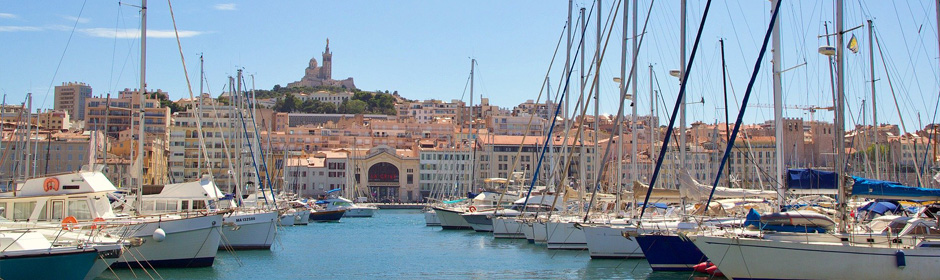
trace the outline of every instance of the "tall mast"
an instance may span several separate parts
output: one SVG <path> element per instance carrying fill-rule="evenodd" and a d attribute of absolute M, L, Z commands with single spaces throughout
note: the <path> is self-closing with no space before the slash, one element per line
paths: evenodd
<path fill-rule="evenodd" d="M 836 0 L 836 53 L 837 71 L 836 98 L 835 141 L 837 152 L 837 157 L 835 161 L 835 170 L 837 174 L 837 185 L 839 192 L 839 208 L 841 219 L 840 228 L 844 233 L 847 228 L 846 220 L 848 221 L 846 210 L 848 199 L 844 184 L 842 177 L 845 175 L 843 171 L 845 150 L 844 147 L 844 54 L 844 43 L 843 32 L 844 28 L 843 17 L 843 0 Z"/>
<path fill-rule="evenodd" d="M 650 131 L 649 147 L 648 158 L 651 159 L 654 157 L 654 148 L 656 139 L 656 131 L 658 128 L 658 121 L 654 125 L 653 121 L 654 117 L 654 111 L 656 107 L 657 102 L 655 96 L 653 88 L 653 68 L 651 63 L 649 66 L 649 83 L 650 105 L 650 109 L 649 120 L 647 125 Z M 650 165 L 649 174 L 651 178 L 653 172 L 652 165 Z"/>
<path fill-rule="evenodd" d="M 32 164 L 31 160 L 32 156 L 31 150 L 32 130 L 33 127 L 31 118 L 32 112 L 32 95 L 31 93 L 27 95 L 27 110 L 25 115 L 26 117 L 26 147 L 25 151 L 26 157 L 26 161 L 24 162 L 24 166 L 25 170 L 23 174 L 24 176 L 23 180 L 25 181 L 30 178 L 31 172 L 30 165 Z"/>
<path fill-rule="evenodd" d="M 583 31 L 586 31 L 585 14 L 585 8 L 580 8 L 581 28 L 582 31 L 580 44 L 581 48 L 580 54 L 581 54 L 581 67 L 580 71 L 581 77 L 580 81 L 581 85 L 581 99 L 584 95 L 586 75 L 585 77 L 585 47 L 584 41 L 586 36 Z M 580 181 L 578 191 L 579 198 L 584 196 L 582 190 L 586 179 L 585 174 L 586 172 L 585 167 L 585 163 L 584 140 L 584 133 L 579 133 L 580 136 L 578 148 L 579 162 L 578 166 L 579 168 L 578 172 Z M 578 212 L 580 214 L 583 207 L 579 207 Z M 583 113 L 579 118 L 584 118 Z M 582 110 L 584 113 L 586 110 Z M 579 127 L 578 129 L 583 129 Z"/>
<path fill-rule="evenodd" d="M 878 145 L 878 133 L 879 135 L 878 127 L 879 127 L 877 119 L 877 107 L 875 81 L 876 83 L 874 66 L 873 29 L 873 24 L 872 20 L 868 20 L 869 30 L 870 66 L 871 88 L 872 112 L 873 135 L 875 166 L 875 179 L 880 180 L 880 155 Z"/>
<path fill-rule="evenodd" d="M 137 181 L 137 187 L 136 208 L 139 213 L 142 206 L 143 178 L 143 154 L 145 138 L 144 132 L 145 118 L 144 110 L 145 106 L 146 84 L 146 33 L 147 27 L 146 23 L 147 4 L 147 0 L 142 0 L 141 9 L 141 42 L 140 85 L 138 93 L 139 93 L 139 111 L 138 138 L 137 157 L 136 161 L 139 173 L 139 177 Z"/>
<path fill-rule="evenodd" d="M 569 0 L 568 5 L 568 18 L 567 22 L 568 26 L 567 35 L 567 47 L 565 69 L 566 76 L 570 77 L 571 67 L 571 51 L 572 43 L 571 36 L 573 27 L 572 18 L 572 14 L 573 0 Z M 570 94 L 565 94 L 563 102 L 564 106 L 564 125 L 566 134 L 570 130 L 569 109 L 569 102 Z M 566 93 L 569 92 L 570 86 L 566 81 L 564 90 L 562 91 Z M 563 176 L 567 176 L 567 171 L 566 170 L 562 171 Z M 548 135 L 545 137 L 552 137 L 552 135 Z M 547 100 L 551 100 L 551 98 L 546 98 Z M 554 143 L 552 140 L 552 144 Z"/>
<path fill-rule="evenodd" d="M 624 11 L 623 16 L 623 29 L 621 59 L 621 70 L 619 86 L 619 95 L 622 99 L 626 90 L 626 66 L 627 60 L 626 56 L 627 52 L 627 45 L 628 35 L 627 31 L 628 27 L 628 13 L 626 12 L 629 6 L 628 1 L 623 1 L 623 7 Z M 623 183 L 622 181 L 623 175 L 623 129 L 617 129 L 618 133 L 617 144 L 617 150 L 618 154 L 617 161 L 617 181 L 617 194 L 616 198 L 617 202 L 616 210 L 621 210 L 620 195 Z M 636 152 L 634 151 L 631 158 L 631 162 L 635 165 Z M 634 114 L 632 121 L 635 124 L 636 119 Z M 614 126 L 619 126 L 623 123 L 615 123 Z M 633 170 L 633 176 L 636 176 L 636 170 Z M 635 138 L 635 129 L 632 133 Z M 635 145 L 635 139 L 632 144 Z M 633 84 L 636 84 L 635 79 Z"/>
<path fill-rule="evenodd" d="M 204 65 L 204 61 L 203 56 L 204 55 L 200 54 L 200 89 L 199 93 L 196 97 L 195 104 L 195 108 L 194 112 L 197 125 L 200 129 L 198 129 L 199 137 L 202 138 L 203 136 L 203 132 L 201 128 L 201 115 L 202 99 L 203 85 Z M 197 174 L 201 179 L 203 164 L 203 154 L 198 152 L 198 165 Z M 207 163 L 209 160 L 207 157 L 206 159 Z M 202 148 L 209 148 L 207 147 L 199 147 Z M 211 169 L 210 171 L 210 177 L 211 175 Z"/>
<path fill-rule="evenodd" d="M 633 74 L 632 85 L 632 98 L 631 102 L 632 112 L 632 124 L 631 129 L 632 141 L 631 145 L 632 149 L 631 163 L 632 163 L 631 171 L 633 174 L 633 178 L 638 178 L 638 163 L 637 158 L 638 150 L 637 145 L 638 141 L 637 128 L 638 130 L 637 119 L 637 99 L 638 71 L 632 70 Z M 633 0 L 633 16 L 632 43 L 633 57 L 638 57 L 638 29 L 637 31 L 638 23 L 638 0 Z"/>
<path fill-rule="evenodd" d="M 772 34 L 772 61 L 773 83 L 774 109 L 775 141 L 776 173 L 776 185 L 778 206 L 783 204 L 784 194 L 784 158 L 783 154 L 784 146 L 784 141 L 782 107 L 783 102 L 782 97 L 781 53 L 780 44 L 780 24 L 777 17 L 778 23 L 773 25 Z M 777 7 L 776 2 L 780 0 L 772 0 L 772 7 Z M 775 12 L 772 8 L 771 15 Z"/>
<path fill-rule="evenodd" d="M 469 122 L 469 150 L 471 154 L 472 159 L 476 159 L 475 148 L 474 123 L 473 104 L 474 87 L 475 79 L 474 75 L 475 69 L 475 57 L 471 61 L 470 86 L 470 92 L 469 115 L 470 115 Z M 470 170 L 471 172 L 468 178 L 469 183 L 467 187 L 469 192 L 473 192 L 473 185 L 475 174 L 474 170 L 475 164 L 472 164 Z M 490 164 L 488 164 L 488 167 L 491 171 L 494 167 Z M 491 157 L 487 162 L 490 163 L 494 162 Z M 481 114 L 482 112 L 482 105 L 481 107 Z"/>
<path fill-rule="evenodd" d="M 727 68 L 725 58 L 724 39 L 719 39 L 722 59 L 722 74 L 723 86 L 724 108 L 725 117 L 726 135 L 726 144 L 733 145 L 731 142 L 731 130 L 730 125 L 728 96 L 727 85 Z M 731 187 L 731 179 L 730 177 L 733 160 L 728 162 L 729 167 L 726 172 L 727 176 L 728 183 L 728 187 Z"/>
<path fill-rule="evenodd" d="M 594 118 L 593 127 L 594 132 L 593 143 L 593 157 L 592 164 L 595 168 L 594 170 L 600 166 L 599 161 L 598 147 L 599 137 L 599 105 L 598 105 L 600 90 L 599 81 L 601 60 L 600 62 L 601 42 L 602 37 L 601 24 L 602 19 L 601 12 L 602 0 L 597 0 L 597 11 L 596 24 L 597 28 L 595 62 L 594 89 L 595 87 L 594 102 Z M 596 182 L 602 178 L 594 178 Z"/>
<path fill-rule="evenodd" d="M 680 23 L 680 65 L 679 80 L 680 88 L 684 82 L 686 63 L 686 24 L 686 12 L 687 0 L 681 0 Z M 686 170 L 686 126 L 686 95 L 682 95 L 679 114 L 680 122 L 680 147 L 678 147 L 680 155 L 679 164 L 679 170 Z M 664 143 L 664 145 L 668 145 L 670 143 Z"/>

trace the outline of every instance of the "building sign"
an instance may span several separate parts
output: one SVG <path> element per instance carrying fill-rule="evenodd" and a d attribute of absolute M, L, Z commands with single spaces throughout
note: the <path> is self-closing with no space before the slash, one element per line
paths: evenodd
<path fill-rule="evenodd" d="M 370 167 L 368 173 L 368 182 L 399 182 L 399 169 L 392 164 L 385 162 L 381 162 Z"/>

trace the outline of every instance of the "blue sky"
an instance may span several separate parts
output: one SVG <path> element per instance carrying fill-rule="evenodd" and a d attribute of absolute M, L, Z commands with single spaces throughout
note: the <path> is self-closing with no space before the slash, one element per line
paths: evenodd
<path fill-rule="evenodd" d="M 411 99 L 460 99 L 465 93 L 471 57 L 478 59 L 476 94 L 490 98 L 491 102 L 506 108 L 537 97 L 566 19 L 568 1 L 278 1 L 274 2 L 176 1 L 173 7 L 194 89 L 198 89 L 198 53 L 205 53 L 208 90 L 215 96 L 238 67 L 255 76 L 255 88 L 266 89 L 298 80 L 311 57 L 319 58 L 328 37 L 333 55 L 333 78 L 354 77 L 360 89 L 396 91 Z M 96 96 L 138 86 L 138 41 L 139 14 L 137 8 L 112 1 L 16 1 L 0 8 L 0 93 L 7 95 L 7 103 L 21 103 L 27 91 L 36 94 L 34 107 L 52 107 L 52 86 L 72 80 L 90 83 Z M 846 28 L 857 26 L 872 18 L 881 39 L 898 102 L 896 110 L 879 55 L 875 52 L 879 122 L 899 124 L 899 110 L 910 131 L 914 128 L 931 121 L 938 96 L 938 50 L 935 11 L 932 1 L 847 1 Z M 689 102 L 704 98 L 706 103 L 689 105 L 689 122 L 722 120 L 722 88 L 718 39 L 724 37 L 731 83 L 738 100 L 742 97 L 770 15 L 770 1 L 714 1 L 690 79 Z M 783 74 L 785 101 L 788 106 L 832 106 L 832 98 L 825 58 L 817 53 L 825 20 L 833 31 L 832 1 L 786 1 L 781 10 L 783 69 L 807 63 Z M 661 91 L 670 111 L 679 88 L 676 79 L 668 75 L 668 70 L 679 68 L 679 1 L 657 1 L 651 14 L 647 36 L 639 56 L 638 110 L 644 115 L 650 109 L 648 64 L 654 67 L 654 88 Z M 168 90 L 173 99 L 189 97 L 166 1 L 150 1 L 148 13 L 148 87 Z M 848 34 L 859 38 L 861 51 L 847 54 L 846 77 L 847 124 L 860 123 L 860 102 L 870 98 L 867 28 L 863 27 Z M 621 19 L 619 15 L 601 68 L 601 112 L 616 113 L 617 87 L 611 77 L 620 76 Z M 752 104 L 772 104 L 769 52 L 756 83 Z M 704 1 L 688 1 L 688 52 L 704 8 Z M 750 107 L 746 119 L 749 123 L 773 118 L 772 109 Z M 550 77 L 552 88 L 559 87 L 564 56 L 563 46 Z M 596 24 L 591 18 L 586 36 L 588 61 L 594 55 Z M 810 118 L 804 110 L 786 110 L 786 116 Z M 814 117 L 820 120 L 832 120 L 832 113 L 820 110 Z M 641 1 L 640 29 L 650 1 Z M 605 21 L 614 0 L 601 3 Z M 575 9 L 594 6 L 591 1 L 575 1 Z M 572 89 L 580 88 L 573 78 Z"/>

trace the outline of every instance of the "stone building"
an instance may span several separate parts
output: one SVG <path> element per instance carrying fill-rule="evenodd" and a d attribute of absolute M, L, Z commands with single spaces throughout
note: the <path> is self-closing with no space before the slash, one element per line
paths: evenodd
<path fill-rule="evenodd" d="M 318 65 L 316 58 L 311 58 L 308 66 L 305 70 L 305 74 L 300 81 L 293 82 L 288 84 L 288 87 L 305 87 L 328 86 L 340 87 L 348 89 L 352 89 L 356 88 L 352 76 L 343 80 L 332 80 L 332 54 L 329 48 L 329 39 L 327 39 L 325 51 L 322 54 L 322 66 Z"/>
<path fill-rule="evenodd" d="M 419 187 L 419 162 L 418 151 L 413 149 L 396 149 L 383 145 L 379 145 L 367 150 L 354 150 L 347 166 L 350 171 L 346 174 L 355 174 L 347 185 L 347 187 L 354 184 L 358 187 L 369 191 L 371 201 L 391 201 L 414 202 L 422 199 Z"/>

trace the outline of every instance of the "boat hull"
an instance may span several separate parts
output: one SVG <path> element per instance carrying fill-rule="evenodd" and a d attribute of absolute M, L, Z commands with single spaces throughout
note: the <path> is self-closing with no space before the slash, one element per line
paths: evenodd
<path fill-rule="evenodd" d="M 546 244 L 548 237 L 548 233 L 547 222 L 543 221 L 532 221 L 532 230 L 533 234 L 532 243 L 539 244 Z"/>
<path fill-rule="evenodd" d="M 427 210 L 429 211 L 424 211 L 424 215 L 426 223 L 426 226 L 441 226 L 441 223 L 435 211 L 433 210 Z"/>
<path fill-rule="evenodd" d="M 284 213 L 279 216 L 279 225 L 284 226 L 292 226 L 294 225 L 295 213 Z"/>
<path fill-rule="evenodd" d="M 467 222 L 461 215 L 463 212 L 435 207 L 434 210 L 437 216 L 441 223 L 442 228 L 446 230 L 450 230 L 473 229 Z"/>
<path fill-rule="evenodd" d="M 497 217 L 492 220 L 493 224 L 493 234 L 494 238 L 519 239 L 525 239 L 526 237 L 523 231 L 523 224 L 519 220 L 514 217 Z"/>
<path fill-rule="evenodd" d="M 548 222 L 546 226 L 547 228 L 547 248 L 550 249 L 577 250 L 588 250 L 584 232 L 581 227 L 574 222 Z"/>
<path fill-rule="evenodd" d="M 207 267 L 213 264 L 221 239 L 220 228 L 222 224 L 222 215 L 210 215 L 158 221 L 149 222 L 137 225 L 137 228 L 124 236 L 142 238 L 143 244 L 138 247 L 132 247 L 125 251 L 121 259 L 111 266 L 115 268 L 141 267 L 168 268 Z M 159 242 L 153 238 L 154 231 L 159 228 L 163 229 L 165 233 L 165 240 Z"/>
<path fill-rule="evenodd" d="M 492 232 L 493 230 L 492 213 L 484 213 L 478 212 L 476 213 L 465 213 L 461 215 L 464 220 L 469 224 L 472 229 L 478 232 Z"/>
<path fill-rule="evenodd" d="M 85 250 L 76 250 L 72 252 L 52 253 L 40 253 L 28 255 L 14 256 L 3 256 L 0 260 L 0 278 L 5 279 L 85 279 L 91 274 L 99 254 L 97 250 L 91 249 Z"/>
<path fill-rule="evenodd" d="M 367 207 L 350 207 L 352 208 L 347 208 L 345 213 L 343 217 L 373 217 L 376 209 L 375 208 Z"/>
<path fill-rule="evenodd" d="M 927 247 L 905 248 L 902 257 L 897 256 L 899 248 L 872 247 L 863 245 L 847 246 L 840 243 L 800 242 L 785 242 L 746 238 L 699 236 L 692 236 L 693 243 L 717 266 L 719 270 L 731 279 L 898 279 L 936 279 L 936 269 L 940 264 L 940 248 Z M 898 267 L 898 258 L 905 260 L 906 266 Z"/>
<path fill-rule="evenodd" d="M 672 234 L 661 235 L 655 234 L 641 234 L 635 238 L 647 259 L 653 271 L 692 271 L 694 266 L 707 260 L 705 256 L 691 240 Z"/>
<path fill-rule="evenodd" d="M 294 216 L 293 226 L 294 225 L 308 225 L 310 220 L 309 216 L 311 212 L 310 210 L 300 210 L 302 211 L 297 211 Z"/>
<path fill-rule="evenodd" d="M 332 211 L 322 211 L 310 212 L 309 217 L 310 221 L 317 222 L 339 222 L 344 215 L 346 210 L 334 210 Z"/>
<path fill-rule="evenodd" d="M 635 239 L 624 237 L 624 235 L 636 232 L 636 228 L 628 226 L 594 225 L 584 225 L 582 228 L 588 250 L 591 258 L 596 259 L 644 258 L 643 252 Z"/>
<path fill-rule="evenodd" d="M 223 237 L 219 248 L 228 248 L 238 250 L 270 249 L 276 236 L 276 226 L 279 221 L 279 216 L 277 211 L 268 211 L 266 212 L 236 212 L 223 217 L 223 224 L 222 231 Z"/>

